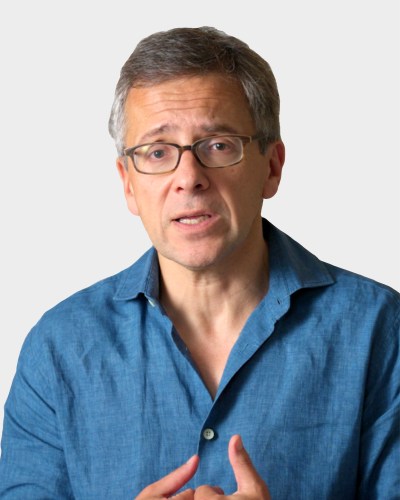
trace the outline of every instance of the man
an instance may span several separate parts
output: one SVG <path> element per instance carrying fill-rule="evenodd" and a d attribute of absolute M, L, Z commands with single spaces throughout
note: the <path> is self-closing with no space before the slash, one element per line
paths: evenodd
<path fill-rule="evenodd" d="M 175 495 L 180 500 L 226 498 L 251 499 L 310 499 L 399 498 L 399 393 L 398 346 L 400 294 L 383 285 L 323 263 L 260 216 L 263 201 L 277 193 L 284 161 L 284 149 L 279 130 L 279 96 L 269 64 L 242 42 L 210 27 L 159 32 L 141 41 L 122 69 L 110 120 L 110 130 L 118 149 L 117 164 L 129 210 L 140 216 L 154 246 L 130 268 L 70 297 L 43 316 L 26 339 L 5 411 L 0 478 L 2 498 L 118 498 L 160 499 Z"/>

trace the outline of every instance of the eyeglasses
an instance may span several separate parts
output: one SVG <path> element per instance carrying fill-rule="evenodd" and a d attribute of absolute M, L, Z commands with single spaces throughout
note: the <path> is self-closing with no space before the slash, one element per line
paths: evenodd
<path fill-rule="evenodd" d="M 235 165 L 242 160 L 244 153 L 244 146 L 249 143 L 260 139 L 264 136 L 257 135 L 251 136 L 244 136 L 236 134 L 231 134 L 204 138 L 196 141 L 191 145 L 182 146 L 172 143 L 156 142 L 143 144 L 130 148 L 124 149 L 124 155 L 129 156 L 132 160 L 135 169 L 141 173 L 151 175 L 162 174 L 171 172 L 178 167 L 181 157 L 184 151 L 191 151 L 197 160 L 203 167 L 212 168 L 221 168 Z"/>

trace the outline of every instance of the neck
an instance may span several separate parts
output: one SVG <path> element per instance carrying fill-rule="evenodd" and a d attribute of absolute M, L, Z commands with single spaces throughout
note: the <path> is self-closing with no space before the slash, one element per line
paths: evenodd
<path fill-rule="evenodd" d="M 267 245 L 262 236 L 262 228 L 260 223 L 259 227 L 242 247 L 232 255 L 226 255 L 219 262 L 201 269 L 186 268 L 159 255 L 161 279 L 160 298 L 163 306 L 189 351 L 213 399 L 216 393 L 231 350 L 250 315 L 267 292 L 268 286 L 268 252 Z"/>
<path fill-rule="evenodd" d="M 160 299 L 163 306 L 180 333 L 189 332 L 204 335 L 217 335 L 222 332 L 233 332 L 237 336 L 248 317 L 266 293 L 268 288 L 268 250 L 261 231 L 258 237 L 247 244 L 236 255 L 225 258 L 219 263 L 204 269 L 188 269 L 176 263 L 160 257 L 161 285 Z"/>

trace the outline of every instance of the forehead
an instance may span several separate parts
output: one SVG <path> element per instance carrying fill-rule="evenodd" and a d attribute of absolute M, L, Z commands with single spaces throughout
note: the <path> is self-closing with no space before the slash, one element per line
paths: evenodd
<path fill-rule="evenodd" d="M 235 80 L 216 74 L 182 78 L 171 80 L 152 86 L 133 88 L 129 91 L 125 107 L 126 130 L 128 143 L 151 139 L 152 134 L 164 132 L 184 130 L 188 132 L 218 132 L 254 133 L 254 127 L 248 103 L 240 84 Z"/>

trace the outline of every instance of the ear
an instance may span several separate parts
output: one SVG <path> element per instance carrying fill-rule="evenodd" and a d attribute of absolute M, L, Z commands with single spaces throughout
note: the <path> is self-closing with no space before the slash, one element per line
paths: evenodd
<path fill-rule="evenodd" d="M 269 145 L 265 156 L 268 162 L 268 174 L 265 180 L 263 190 L 263 198 L 266 199 L 271 198 L 275 195 L 278 190 L 281 178 L 283 165 L 285 160 L 285 147 L 282 141 L 277 141 Z"/>
<path fill-rule="evenodd" d="M 128 165 L 125 158 L 119 157 L 116 162 L 117 168 L 121 179 L 123 184 L 124 194 L 127 202 L 128 208 L 133 215 L 139 215 L 138 209 L 135 196 L 131 177 Z"/>

